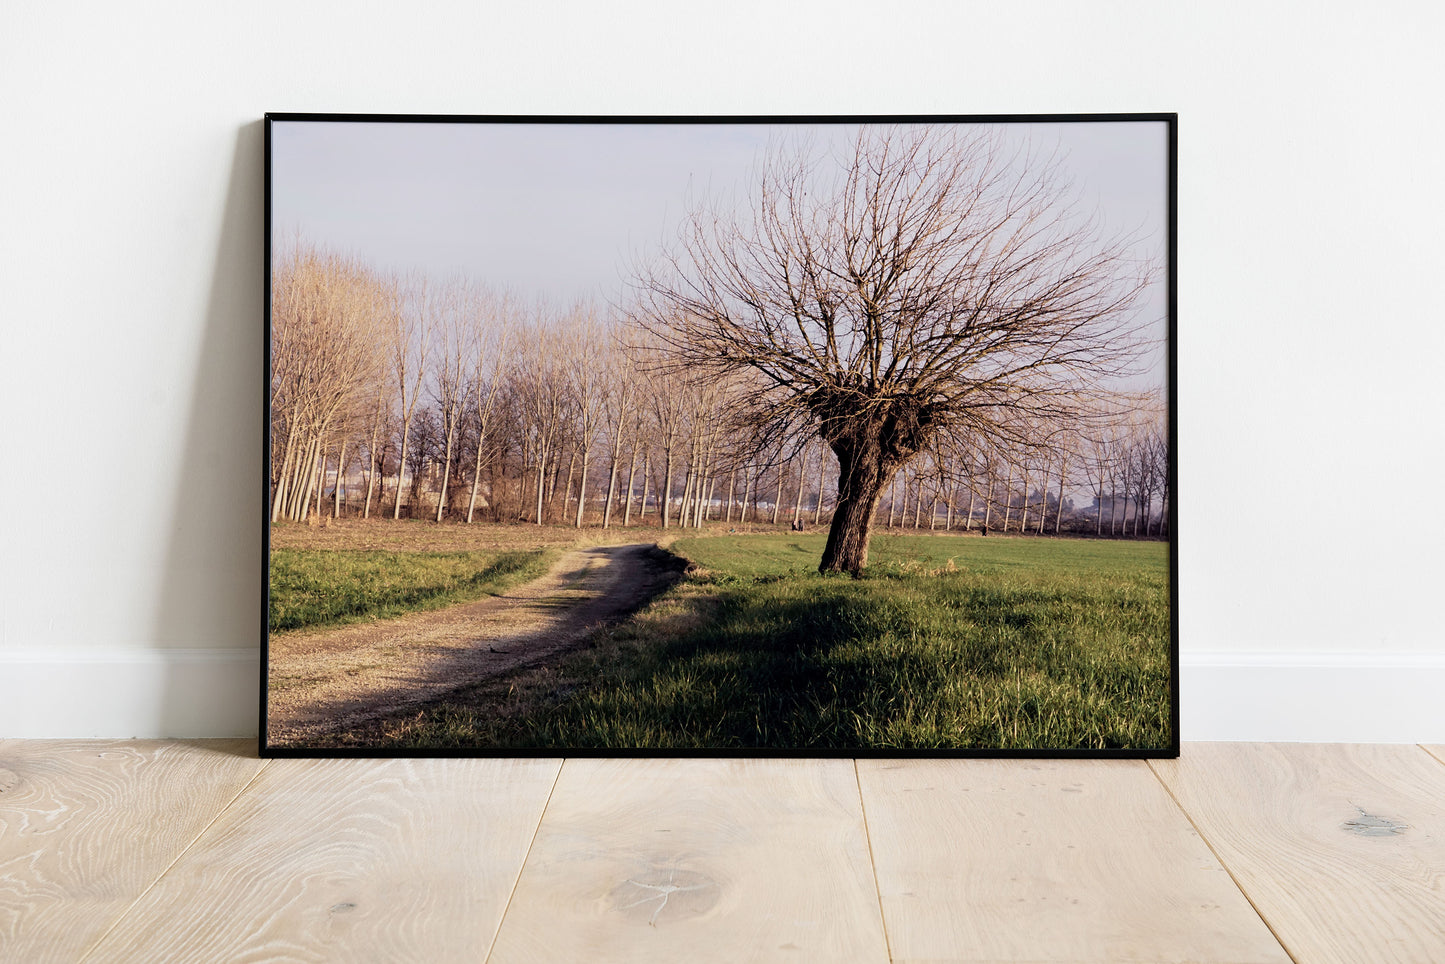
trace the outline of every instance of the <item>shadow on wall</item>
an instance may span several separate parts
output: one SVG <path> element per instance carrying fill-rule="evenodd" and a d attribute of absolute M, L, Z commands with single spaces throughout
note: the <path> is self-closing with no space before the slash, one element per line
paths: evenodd
<path fill-rule="evenodd" d="M 183 451 L 171 501 L 171 517 L 162 587 L 155 604 L 154 639 L 167 658 L 155 712 L 155 731 L 167 736 L 250 736 L 257 733 L 262 570 L 262 420 L 264 368 L 263 230 L 264 128 L 260 121 L 242 126 L 237 133 L 208 302 L 200 322 L 204 328 L 195 364 L 188 422 L 181 440 Z"/>

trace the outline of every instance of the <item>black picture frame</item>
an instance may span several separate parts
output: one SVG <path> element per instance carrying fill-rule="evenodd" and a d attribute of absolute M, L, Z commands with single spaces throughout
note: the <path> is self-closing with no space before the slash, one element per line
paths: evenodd
<path fill-rule="evenodd" d="M 1175 482 L 1177 460 L 1176 328 L 1177 329 L 1177 182 L 1178 182 L 1178 115 L 1173 113 L 654 117 L 652 116 L 593 117 L 593 116 L 391 115 L 391 114 L 269 113 L 265 115 L 265 327 L 267 348 L 267 382 L 263 415 L 263 490 L 262 673 L 260 694 L 260 754 L 264 757 L 437 757 L 438 756 L 1058 757 L 1173 758 L 1180 752 L 1178 550 L 1177 549 Z M 942 534 L 930 527 L 928 537 L 919 533 L 914 539 L 957 539 L 980 548 L 1012 543 L 1022 546 L 1076 545 L 1101 551 L 1144 546 L 1138 550 L 1143 581 L 1109 598 L 1122 611 L 1138 602 L 1130 596 L 1140 585 L 1148 585 L 1150 631 L 1144 633 L 1150 672 L 1141 677 L 1153 681 L 1146 687 L 1149 710 L 1139 711 L 1137 730 L 1155 735 L 1142 744 L 1105 735 L 1102 739 L 1025 746 L 980 743 L 973 736 L 959 735 L 956 746 L 936 739 L 937 734 L 920 725 L 916 732 L 922 734 L 910 743 L 887 736 L 853 743 L 837 739 L 837 730 L 828 739 L 814 740 L 805 737 L 779 743 L 767 739 L 749 740 L 728 730 L 728 739 L 720 739 L 713 745 L 688 744 L 684 739 L 671 744 L 664 738 L 658 746 L 609 739 L 594 732 L 582 740 L 518 742 L 509 736 L 506 740 L 476 739 L 469 744 L 464 737 L 415 737 L 415 731 L 407 729 L 415 719 L 427 719 L 419 733 L 446 733 L 444 726 L 432 724 L 450 712 L 459 719 L 489 709 L 496 710 L 503 701 L 493 692 L 489 696 L 454 700 L 452 695 L 477 681 L 461 675 L 453 679 L 427 677 L 421 700 L 412 699 L 401 679 L 417 680 L 422 670 L 410 669 L 391 673 L 387 668 L 369 668 L 365 658 L 336 660 L 319 670 L 320 661 L 313 654 L 335 644 L 339 653 L 352 644 L 331 639 L 340 632 L 360 633 L 359 625 L 373 631 L 390 617 L 365 612 L 365 602 L 358 604 L 362 611 L 348 616 L 321 615 L 319 619 L 352 618 L 352 630 L 278 629 L 277 605 L 283 596 L 289 607 L 294 596 L 315 596 L 325 610 L 328 598 L 349 594 L 335 588 L 360 584 L 360 576 L 348 583 L 345 571 L 318 579 L 313 590 L 296 591 L 297 579 L 304 583 L 306 568 L 320 559 L 344 571 L 345 565 L 370 566 L 366 579 L 376 579 L 376 571 L 388 571 L 385 565 L 371 566 L 377 552 L 392 552 L 386 559 L 400 559 L 419 550 L 436 547 L 427 542 L 427 536 L 418 536 L 414 546 L 389 543 L 390 537 L 381 533 L 394 518 L 369 526 L 323 521 L 324 510 L 350 503 L 353 493 L 344 490 L 364 477 L 369 490 L 378 479 L 383 497 L 386 492 L 388 458 L 395 460 L 401 452 L 389 450 L 376 455 L 382 444 L 372 441 L 368 457 L 373 462 L 365 471 L 342 458 L 340 451 L 326 446 L 344 441 L 322 437 L 317 442 L 312 467 L 306 471 L 312 475 L 301 501 L 300 515 L 282 509 L 279 477 L 302 479 L 302 474 L 283 456 L 288 439 L 301 438 L 301 432 L 291 426 L 300 424 L 299 416 L 290 423 L 276 399 L 296 397 L 278 389 L 278 374 L 291 370 L 279 363 L 277 339 L 296 329 L 296 311 L 279 324 L 275 312 L 299 305 L 307 298 L 340 297 L 336 292 L 354 283 L 357 291 L 376 282 L 370 294 L 358 294 L 357 298 L 383 299 L 387 285 L 410 278 L 426 286 L 454 282 L 463 287 L 475 281 L 490 297 L 500 292 L 526 306 L 522 313 L 532 312 L 535 322 L 543 296 L 521 283 L 491 273 L 505 263 L 521 264 L 500 248 L 531 248 L 534 252 L 548 249 L 538 238 L 524 236 L 510 225 L 503 227 L 500 215 L 491 225 L 473 222 L 477 235 L 486 235 L 488 231 L 508 234 L 506 242 L 499 248 L 495 238 L 459 253 L 467 242 L 457 241 L 452 251 L 446 252 L 444 244 L 433 244 L 417 226 L 395 212 L 420 197 L 430 197 L 423 182 L 440 176 L 439 171 L 465 169 L 466 159 L 425 171 L 407 168 L 416 151 L 403 146 L 413 134 L 483 130 L 491 134 L 484 149 L 503 154 L 496 144 L 508 132 L 524 132 L 530 136 L 527 150 L 509 170 L 514 172 L 514 181 L 495 180 L 495 170 L 476 170 L 476 178 L 480 181 L 493 180 L 480 186 L 472 184 L 465 195 L 457 194 L 457 209 L 473 203 L 476 198 L 508 195 L 534 173 L 539 184 L 549 179 L 560 189 L 566 186 L 565 170 L 577 170 L 578 163 L 609 166 L 620 171 L 635 171 L 643 166 L 638 160 L 647 150 L 646 145 L 635 143 L 624 151 L 617 146 L 641 141 L 644 134 L 655 143 L 673 134 L 681 138 L 703 131 L 739 134 L 739 154 L 754 149 L 750 171 L 740 170 L 737 181 L 722 186 L 710 179 L 713 175 L 692 172 L 691 180 L 682 176 L 680 167 L 673 178 L 654 177 L 660 197 L 665 193 L 664 214 L 653 219 L 659 226 L 658 238 L 635 228 L 628 236 L 631 251 L 610 252 L 620 264 L 631 264 L 634 274 L 629 277 L 636 283 L 638 265 L 644 264 L 658 244 L 677 244 L 677 234 L 667 235 L 661 229 L 664 219 L 670 231 L 679 218 L 679 212 L 703 210 L 707 203 L 731 211 L 727 204 L 718 200 L 741 183 L 746 190 L 755 190 L 759 171 L 767 171 L 768 158 L 794 157 L 790 152 L 810 149 L 795 147 L 805 132 L 822 132 L 819 138 L 826 148 L 815 155 L 847 161 L 847 154 L 830 141 L 835 132 L 851 137 L 861 125 L 871 130 L 892 127 L 902 131 L 994 130 L 1007 158 L 1000 169 L 1012 177 L 1020 158 L 1032 158 L 1030 162 L 1057 165 L 1055 168 L 1077 181 L 1082 177 L 1083 187 L 1069 187 L 1061 199 L 1087 206 L 1089 200 L 1098 205 L 1092 215 L 1078 210 L 1068 214 L 1068 225 L 1080 225 L 1092 218 L 1109 229 L 1097 228 L 1092 236 L 1099 242 L 1124 244 L 1130 259 L 1146 262 L 1149 279 L 1135 296 L 1135 314 L 1146 318 L 1130 331 L 1137 336 L 1147 328 L 1147 336 L 1139 336 L 1139 358 L 1149 357 L 1146 373 L 1132 376 L 1152 382 L 1147 390 L 1130 385 L 1118 390 L 1120 396 L 1133 391 L 1138 397 L 1149 395 L 1154 443 L 1163 442 L 1166 451 L 1154 461 L 1163 478 L 1154 481 L 1148 500 L 1134 505 L 1130 516 L 1130 494 L 1120 498 L 1111 492 L 1107 519 L 1111 537 L 1116 522 L 1132 519 L 1137 530 L 1142 512 L 1144 535 L 1136 539 L 1100 537 L 1098 530 L 1092 535 L 1081 525 L 1073 538 L 1059 532 L 1064 518 L 1086 516 L 1073 503 L 1077 485 L 1066 475 L 1055 498 L 1045 483 L 1034 503 L 1028 487 L 1021 492 L 1023 509 L 1056 514 L 1052 524 L 1055 533 L 1041 536 L 1012 535 L 1010 538 L 989 541 L 977 537 L 973 527 L 964 534 L 954 534 L 955 516 L 962 515 L 962 507 L 949 502 L 949 527 Z M 557 653 L 536 662 L 502 671 L 506 680 L 506 672 L 515 675 L 517 687 L 532 694 L 520 712 L 544 715 L 568 712 L 569 701 L 589 697 L 589 677 L 575 678 L 576 669 L 561 673 L 562 683 L 552 692 L 532 677 L 560 659 L 576 659 L 578 652 L 591 652 L 598 660 L 605 660 L 607 653 L 585 648 L 602 636 L 576 636 Z M 1020 704 L 998 708 L 1002 718 L 1011 716 L 1014 720 L 1029 716 L 1043 718 L 1088 698 L 1075 693 L 1088 685 L 1077 682 L 1087 671 L 1057 679 L 1033 680 L 1034 696 L 1020 696 Z M 1149 202 L 1136 202 L 1149 212 L 1147 223 L 1127 222 L 1136 201 L 1119 202 L 1123 215 L 1108 207 L 1113 196 L 1079 174 L 1150 169 L 1151 182 L 1163 193 Z M 696 585 L 700 579 L 724 583 L 729 587 L 752 578 L 759 587 L 794 577 L 778 576 L 777 572 L 709 573 L 695 559 L 653 561 L 650 578 L 655 578 L 659 586 Z M 540 526 L 554 507 L 557 482 L 561 475 L 560 461 L 556 466 L 546 461 L 530 466 L 523 455 L 519 460 L 520 474 L 516 477 L 519 507 L 525 488 L 536 487 L 536 517 L 530 524 Z M 902 586 L 910 586 L 909 579 L 934 578 L 940 586 L 964 579 L 953 573 L 955 556 L 949 556 L 946 567 L 937 565 L 938 561 L 894 560 L 890 555 L 893 576 Z M 425 461 L 410 471 L 404 459 L 395 468 L 397 494 L 390 504 L 397 515 L 407 508 L 400 492 L 404 484 L 423 496 L 428 495 L 426 472 L 435 472 Z M 805 463 L 798 469 L 799 481 L 795 484 L 798 505 L 812 494 L 815 516 L 821 518 L 828 504 L 827 487 L 821 483 L 809 491 L 812 481 L 802 477 L 813 463 Z M 577 499 L 572 499 L 571 472 L 562 498 L 564 516 L 576 511 L 578 519 L 596 496 L 585 476 Z M 1156 145 L 1146 159 L 1132 157 L 1125 148 L 1108 140 L 1110 131 L 1131 132 L 1125 140 L 1132 144 L 1133 132 L 1148 132 L 1138 139 Z M 606 627 L 596 630 L 608 639 L 622 631 L 616 628 L 635 618 L 641 603 L 617 607 Z M 361 703 L 348 702 L 347 689 L 332 682 L 347 674 L 367 678 L 370 673 L 376 680 L 364 680 L 360 690 L 371 693 Z M 681 486 L 675 478 L 668 488 L 669 500 L 658 500 L 654 491 L 650 500 L 644 491 L 641 502 L 644 511 L 661 512 L 664 504 L 671 508 Z M 479 553 L 462 545 L 466 539 L 439 540 L 458 565 L 482 564 L 462 553 Z M 716 497 L 715 479 L 706 497 L 695 497 L 691 503 L 694 521 L 705 513 L 711 522 Z M 590 222 L 578 221 L 572 225 L 573 240 L 566 243 L 582 250 L 597 234 Z M 803 704 L 818 697 L 797 681 L 791 682 L 786 693 L 768 697 Z M 800 675 L 821 687 L 844 689 L 826 670 L 812 666 Z M 946 474 L 962 476 L 963 470 L 941 468 L 929 521 L 937 522 L 939 509 L 936 507 Z M 528 482 L 529 470 L 539 479 L 550 470 L 553 497 L 545 511 L 541 504 L 544 482 Z M 386 154 L 374 135 L 384 132 L 392 137 L 395 156 L 376 163 L 376 156 Z M 773 456 L 775 465 L 791 465 L 801 451 L 807 459 L 807 450 L 795 444 L 790 451 Z M 567 311 L 578 302 L 578 296 L 553 297 L 547 310 Z M 1131 197 L 1128 176 L 1120 174 L 1109 189 L 1119 197 Z M 868 581 L 838 577 L 817 584 L 828 588 L 869 584 Z M 1074 134 L 1090 133 L 1089 145 L 1084 152 L 1089 164 L 1071 168 L 1070 160 L 1088 139 Z M 1102 529 L 1106 520 L 1102 488 L 1094 491 L 1098 528 Z M 348 142 L 347 138 L 320 136 L 305 144 L 306 138 L 292 135 L 306 132 L 328 135 L 343 131 L 361 136 Z M 836 456 L 830 464 L 826 453 L 818 458 L 818 472 L 839 472 Z M 353 308 L 310 307 L 317 319 L 330 311 L 340 318 Z M 887 732 L 886 712 L 874 710 L 873 732 Z M 997 498 L 998 480 L 991 478 L 988 483 L 990 507 L 1003 508 Z M 773 538 L 764 532 L 736 533 L 735 539 L 744 545 L 743 539 L 759 537 L 759 545 Z M 1043 691 L 1066 693 L 1057 707 L 1037 695 Z M 538 133 L 559 134 L 551 148 L 556 152 L 548 155 L 546 143 L 539 144 Z M 617 310 L 622 296 L 610 291 L 598 300 Z M 1010 513 L 1016 508 L 1012 476 L 1004 488 Z M 480 470 L 468 480 L 465 475 L 442 471 L 448 480 L 467 480 L 476 489 Z M 995 629 L 1006 635 L 1020 628 L 1001 616 Z M 776 473 L 776 492 L 783 493 L 790 479 L 780 467 Z M 326 480 L 330 469 L 326 460 L 336 454 L 335 481 L 328 492 Z M 426 405 L 429 389 L 418 386 L 413 395 L 413 404 Z M 1052 630 L 1043 634 L 1051 640 L 1050 646 L 1066 646 L 1069 641 Z M 914 511 L 916 519 L 922 515 L 925 483 L 921 483 Z M 378 181 L 377 171 L 408 172 L 392 181 Z M 850 704 L 831 707 L 829 713 L 866 712 Z M 706 605 L 731 605 L 728 591 L 718 590 L 722 600 L 708 599 Z M 329 707 L 370 707 L 355 715 L 350 708 L 331 718 Z M 1119 631 L 1132 640 L 1130 647 L 1139 643 L 1138 626 Z M 442 527 L 461 529 L 467 523 L 447 521 L 432 524 L 440 532 Z M 499 584 L 508 587 L 494 591 L 503 595 L 519 592 L 513 580 Z M 812 546 L 819 533 L 799 535 L 798 544 Z M 683 327 L 666 328 L 680 338 L 699 330 Z M 1007 676 L 1009 667 L 990 666 L 986 669 L 993 676 Z M 395 590 L 403 595 L 433 590 L 415 586 Z M 296 266 L 311 264 L 309 281 L 298 282 L 302 269 Z M 738 502 L 730 493 L 727 500 L 728 523 Z M 302 294 L 277 296 L 279 283 L 286 282 L 288 293 L 305 290 Z M 837 508 L 842 478 L 833 486 L 833 509 Z M 523 528 L 518 518 L 502 523 L 509 531 Z M 414 249 L 397 242 L 397 235 L 413 237 Z M 605 205 L 623 211 L 632 197 Z M 759 147 L 756 131 L 769 130 L 771 136 Z M 638 649 L 657 644 L 656 638 L 645 637 L 637 644 Z M 977 522 L 977 504 L 969 506 L 968 523 Z M 908 511 L 907 487 L 910 484 L 904 476 L 904 522 Z M 1021 564 L 1017 560 L 980 564 L 983 567 Z M 1067 131 L 1069 136 L 1051 142 L 1051 131 Z M 781 498 L 772 499 L 773 518 L 778 518 Z M 289 498 L 293 504 L 302 482 L 294 483 Z M 1034 617 L 1013 612 L 1021 626 Z M 1167 592 L 1167 612 L 1161 616 L 1158 606 Z M 627 181 L 625 191 L 637 191 L 636 177 Z M 961 568 L 971 574 L 974 563 L 966 557 Z M 443 616 L 398 616 L 404 620 L 427 618 L 442 619 Z M 1119 733 L 1136 725 L 1131 719 L 1119 725 Z M 975 595 L 986 593 L 982 583 L 971 586 Z M 1022 670 L 1017 673 L 1020 693 L 1026 684 Z M 1121 284 L 1126 272 L 1113 276 L 1110 284 Z M 752 468 L 760 480 L 771 470 Z M 888 502 L 891 523 L 897 499 Z M 410 523 L 411 529 L 420 532 L 426 523 Z M 598 150 L 587 150 L 588 140 L 596 140 Z M 473 269 L 483 263 L 482 277 L 475 277 Z M 957 602 L 962 589 L 949 598 L 949 606 Z M 985 535 L 1007 533 L 982 527 Z M 794 733 L 812 732 L 800 723 Z M 378 550 L 357 548 L 374 544 L 385 547 Z M 532 732 L 544 732 L 547 727 L 537 723 Z M 279 588 L 283 569 L 289 582 Z M 705 157 L 706 143 L 694 149 Z M 536 195 L 522 189 L 523 201 Z M 1049 594 L 1033 586 L 1035 597 Z M 638 493 L 630 490 L 628 509 Z M 634 679 L 635 686 L 657 685 Z M 555 159 L 558 170 L 544 170 Z M 507 480 L 508 466 L 502 466 L 502 480 Z M 307 693 L 321 693 L 307 704 Z M 960 674 L 972 672 L 966 665 L 957 669 Z M 389 397 L 383 404 L 389 408 L 396 400 Z M 554 237 L 553 245 L 563 247 L 560 237 Z M 695 596 L 689 605 L 704 606 Z M 479 455 L 474 464 L 481 467 L 484 456 Z M 359 720 L 353 727 L 344 725 L 347 720 Z M 358 562 L 358 554 L 374 553 Z M 367 150 L 358 146 L 369 143 L 375 150 Z M 295 442 L 298 449 L 313 442 Z M 1167 666 L 1167 680 L 1158 678 Z M 508 705 L 503 712 L 511 713 L 517 708 Z M 1137 680 L 1120 684 L 1121 687 L 1137 684 Z M 398 532 L 405 520 L 390 529 Z M 904 536 L 898 536 L 898 545 L 905 545 Z M 297 719 L 311 719 L 312 723 L 297 723 Z M 1168 569 L 1160 582 L 1160 568 Z M 394 374 L 376 376 L 384 379 L 394 378 Z M 392 650 L 406 647 L 388 643 Z M 379 714 L 371 712 L 378 706 L 384 708 Z M 847 608 L 864 604 L 846 602 Z M 348 198 L 360 201 L 349 207 Z M 1050 526 L 1046 518 L 1039 528 Z M 305 650 L 305 658 L 293 655 Z M 316 189 L 307 195 L 308 184 Z M 1152 255 L 1138 254 L 1147 248 Z M 666 594 L 680 590 L 664 588 Z M 792 529 L 779 526 L 779 533 Z M 325 582 L 336 577 L 341 583 Z M 491 646 L 493 653 L 504 647 Z M 594 255 L 589 265 L 600 260 Z M 431 257 L 437 267 L 428 266 Z M 798 656 L 806 662 L 809 654 Z M 706 716 L 706 707 L 697 711 Z M 565 145 L 565 150 L 557 149 L 557 144 Z M 729 139 L 717 138 L 715 144 Z M 384 691 L 394 695 L 376 695 Z"/>

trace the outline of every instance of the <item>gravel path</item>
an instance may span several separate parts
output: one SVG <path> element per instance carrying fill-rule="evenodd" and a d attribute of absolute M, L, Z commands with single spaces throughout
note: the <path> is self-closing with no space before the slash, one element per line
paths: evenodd
<path fill-rule="evenodd" d="M 269 646 L 267 741 L 269 746 L 304 746 L 321 736 L 343 731 L 417 704 L 423 704 L 455 689 L 554 657 L 576 647 L 597 628 L 630 614 L 671 583 L 677 572 L 673 558 L 649 543 L 570 550 L 545 576 L 496 597 L 388 621 L 272 637 Z"/>

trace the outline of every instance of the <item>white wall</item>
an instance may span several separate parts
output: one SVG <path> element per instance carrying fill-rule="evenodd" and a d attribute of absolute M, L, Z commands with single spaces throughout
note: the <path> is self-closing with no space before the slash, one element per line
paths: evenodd
<path fill-rule="evenodd" d="M 261 116 L 265 110 L 494 113 L 1180 112 L 1180 516 L 1185 738 L 1445 740 L 1433 697 L 1445 680 L 1445 641 L 1434 604 L 1442 523 L 1431 484 L 1442 475 L 1440 366 L 1445 340 L 1436 283 L 1445 262 L 1437 56 L 1444 18 L 1437 4 L 938 3 L 896 7 L 867 0 L 735 4 L 726 19 L 680 14 L 681 3 L 519 4 L 309 2 L 0 4 L 0 186 L 0 311 L 4 334 L 1 377 L 0 736 L 254 734 L 259 600 L 262 371 Z M 1229 521 L 1250 497 L 1269 508 L 1246 533 Z"/>

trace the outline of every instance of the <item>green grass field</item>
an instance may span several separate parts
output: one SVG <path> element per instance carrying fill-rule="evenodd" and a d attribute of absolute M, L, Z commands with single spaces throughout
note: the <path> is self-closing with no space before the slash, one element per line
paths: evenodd
<path fill-rule="evenodd" d="M 434 746 L 639 748 L 988 749 L 1081 748 L 1159 749 L 1171 745 L 1168 546 L 1160 543 L 939 536 L 876 536 L 863 579 L 817 574 L 823 535 L 777 534 L 677 540 L 672 549 L 696 564 L 689 578 L 625 625 L 599 636 L 597 647 L 559 667 L 538 670 L 389 729 L 382 746 Z"/>
<path fill-rule="evenodd" d="M 390 618 L 412 611 L 437 608 L 494 594 L 544 574 L 556 550 L 432 552 L 378 551 L 299 548 L 273 548 L 271 556 L 270 593 L 268 623 L 272 632 L 336 625 L 370 619 Z"/>

